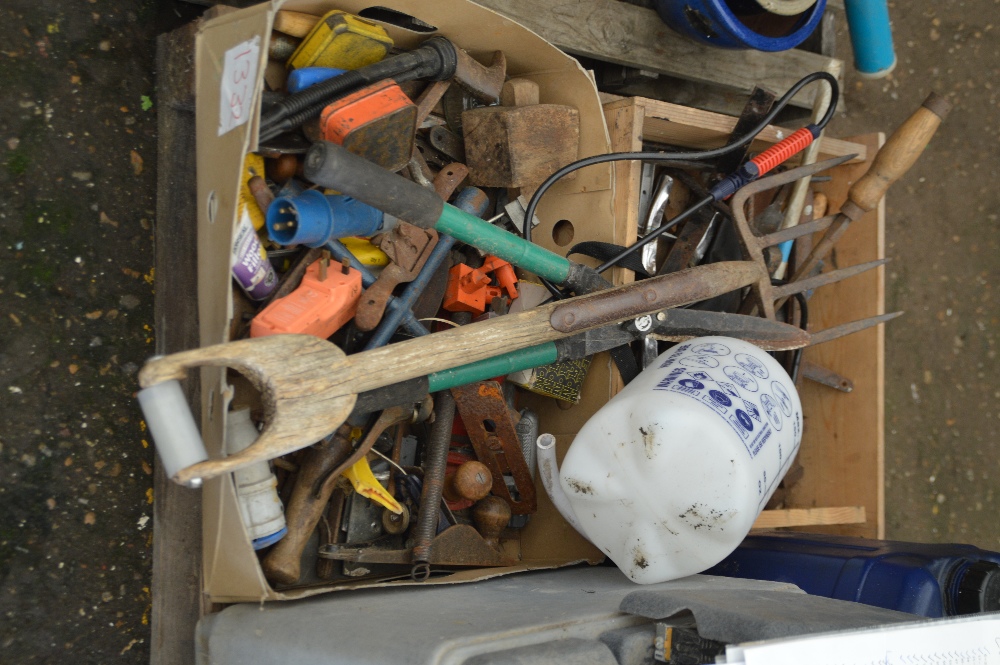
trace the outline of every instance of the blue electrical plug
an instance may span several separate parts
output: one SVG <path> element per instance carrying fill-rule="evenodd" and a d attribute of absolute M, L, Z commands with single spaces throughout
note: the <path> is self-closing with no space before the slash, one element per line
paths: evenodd
<path fill-rule="evenodd" d="M 350 197 L 339 195 L 325 195 L 315 190 L 307 190 L 296 196 L 276 198 L 267 211 L 266 224 L 269 237 L 276 243 L 282 245 L 305 245 L 309 247 L 322 247 L 331 239 L 355 236 L 367 237 L 382 231 L 384 213 Z"/>

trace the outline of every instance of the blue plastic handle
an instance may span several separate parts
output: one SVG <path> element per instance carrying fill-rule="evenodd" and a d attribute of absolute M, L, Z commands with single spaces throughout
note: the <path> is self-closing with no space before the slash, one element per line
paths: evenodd
<path fill-rule="evenodd" d="M 347 71 L 342 69 L 322 67 L 307 67 L 294 70 L 289 73 L 286 85 L 288 92 L 292 94 L 339 75 Z"/>

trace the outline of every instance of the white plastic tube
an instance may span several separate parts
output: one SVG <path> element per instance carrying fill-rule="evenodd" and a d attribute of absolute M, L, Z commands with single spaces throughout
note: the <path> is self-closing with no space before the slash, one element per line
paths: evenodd
<path fill-rule="evenodd" d="M 178 471 L 194 464 L 207 460 L 208 456 L 201 436 L 179 382 L 175 380 L 168 380 L 143 389 L 138 392 L 137 397 L 167 477 L 172 479 Z M 202 483 L 200 477 L 190 480 L 189 487 L 200 487 Z"/>
<path fill-rule="evenodd" d="M 263 549 L 278 541 L 287 533 L 286 522 L 281 502 L 276 490 L 277 480 L 266 460 L 235 471 L 233 475 L 242 518 L 251 539 L 254 549 Z M 242 409 L 228 413 L 226 432 L 226 450 L 228 455 L 233 455 L 249 447 L 258 437 L 259 433 L 251 418 L 249 409 Z"/>
<path fill-rule="evenodd" d="M 586 537 L 578 522 L 574 512 L 559 482 L 559 474 L 557 464 L 555 447 L 556 439 L 554 435 L 545 433 L 538 437 L 536 444 L 537 450 L 537 462 L 538 470 L 543 486 L 556 509 L 571 526 L 582 535 Z"/>

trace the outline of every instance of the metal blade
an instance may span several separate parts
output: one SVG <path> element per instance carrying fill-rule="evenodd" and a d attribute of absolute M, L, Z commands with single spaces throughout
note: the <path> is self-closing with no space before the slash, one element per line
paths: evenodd
<path fill-rule="evenodd" d="M 885 258 L 837 270 L 830 271 L 813 277 L 804 279 L 779 286 L 773 287 L 773 295 L 775 300 L 811 290 L 849 278 L 886 264 L 892 259 Z"/>
<path fill-rule="evenodd" d="M 794 226 L 758 238 L 761 247 L 775 246 L 787 241 L 796 239 L 803 236 L 826 230 L 832 223 L 836 216 L 832 215 Z"/>
<path fill-rule="evenodd" d="M 854 387 L 853 383 L 850 379 L 824 367 L 806 360 L 803 360 L 800 365 L 799 372 L 799 376 L 828 387 L 847 393 L 852 392 Z"/>
<path fill-rule="evenodd" d="M 809 345 L 810 337 L 808 333 L 794 326 L 784 323 L 757 317 L 735 314 L 685 309 L 671 309 L 660 313 L 654 319 L 654 325 L 649 334 L 657 339 L 668 341 L 682 341 L 694 337 L 710 335 L 722 335 L 746 340 L 765 350 L 771 351 L 796 349 Z"/>
<path fill-rule="evenodd" d="M 905 312 L 899 311 L 852 322 L 836 326 L 817 332 L 811 334 L 808 346 L 814 346 L 840 338 L 866 329 L 891 320 L 900 316 Z"/>

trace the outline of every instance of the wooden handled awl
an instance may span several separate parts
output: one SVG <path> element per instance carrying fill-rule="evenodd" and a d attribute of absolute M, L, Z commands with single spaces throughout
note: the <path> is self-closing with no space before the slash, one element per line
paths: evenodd
<path fill-rule="evenodd" d="M 306 335 L 278 335 L 242 340 L 150 359 L 139 374 L 139 381 L 144 390 L 161 383 L 183 379 L 191 368 L 205 366 L 230 367 L 244 374 L 261 393 L 265 424 L 258 440 L 239 453 L 225 458 L 189 464 L 171 474 L 174 481 L 189 485 L 309 446 L 336 430 L 351 412 L 359 393 L 558 339 L 598 327 L 706 299 L 738 289 L 760 279 L 760 268 L 753 262 L 719 262 L 545 305 L 525 312 L 508 315 L 349 356 L 330 342 Z M 151 431 L 158 448 L 172 450 L 193 444 L 187 437 L 171 437 L 172 429 L 164 432 Z M 154 399 L 142 405 L 146 412 L 158 408 Z"/>
<path fill-rule="evenodd" d="M 923 103 L 890 137 L 876 155 L 867 173 L 850 188 L 847 201 L 820 241 L 801 265 L 797 269 L 792 281 L 796 281 L 809 274 L 820 260 L 825 258 L 851 221 L 857 220 L 876 207 L 890 186 L 907 172 L 920 156 L 941 123 L 948 115 L 952 107 L 951 102 L 932 92 Z"/>

